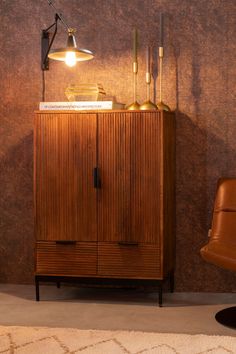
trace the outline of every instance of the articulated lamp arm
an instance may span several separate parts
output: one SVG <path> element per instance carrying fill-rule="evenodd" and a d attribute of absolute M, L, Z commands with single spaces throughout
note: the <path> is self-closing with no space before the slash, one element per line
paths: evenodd
<path fill-rule="evenodd" d="M 60 18 L 58 14 L 56 12 L 55 17 L 55 22 L 46 29 L 42 30 L 41 43 L 41 69 L 44 70 L 49 70 L 49 60 L 48 55 L 54 41 L 55 37 L 57 33 L 57 23 L 59 18 Z M 55 28 L 51 41 L 49 43 L 49 31 L 52 27 L 56 27 Z"/>

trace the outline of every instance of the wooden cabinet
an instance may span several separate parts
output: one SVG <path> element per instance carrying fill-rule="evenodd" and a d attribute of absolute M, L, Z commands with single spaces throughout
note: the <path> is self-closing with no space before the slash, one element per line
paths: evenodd
<path fill-rule="evenodd" d="M 70 280 L 75 277 L 89 280 L 109 279 L 150 280 L 157 281 L 161 289 L 162 281 L 169 277 L 173 280 L 175 245 L 175 123 L 174 114 L 169 112 L 134 111 L 78 112 L 41 111 L 35 114 L 35 160 L 34 169 L 36 257 L 36 283 L 37 299 L 39 299 L 39 280 Z M 159 304 L 162 301 L 160 291 Z"/>

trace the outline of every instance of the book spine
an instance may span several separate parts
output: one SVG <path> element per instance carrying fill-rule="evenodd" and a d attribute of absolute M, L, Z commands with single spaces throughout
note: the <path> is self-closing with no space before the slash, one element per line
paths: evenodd
<path fill-rule="evenodd" d="M 74 102 L 66 103 L 56 103 L 50 102 L 48 103 L 44 102 L 40 102 L 39 109 L 42 110 L 88 110 L 107 109 L 112 109 L 113 107 L 113 102 L 103 101 L 101 102 L 95 102 L 91 103 L 87 102 L 80 102 L 72 103 Z"/>

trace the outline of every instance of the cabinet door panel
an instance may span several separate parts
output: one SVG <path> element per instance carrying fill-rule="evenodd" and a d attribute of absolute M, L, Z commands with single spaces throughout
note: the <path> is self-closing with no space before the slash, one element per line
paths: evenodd
<path fill-rule="evenodd" d="M 98 240 L 103 241 L 129 240 L 131 238 L 130 227 L 130 129 L 131 115 L 128 113 L 120 113 L 100 113 L 98 116 L 98 166 L 100 171 L 101 183 L 101 187 L 98 191 Z"/>
<path fill-rule="evenodd" d="M 162 153 L 161 145 L 160 117 L 158 112 L 147 113 L 141 112 L 143 113 L 137 113 L 132 117 L 131 126 L 131 225 L 132 239 L 142 242 L 159 243 L 160 227 L 160 197 L 161 199 L 160 181 L 161 161 L 160 157 Z"/>
<path fill-rule="evenodd" d="M 41 240 L 97 240 L 96 223 L 96 191 L 93 185 L 93 178 L 92 174 L 94 166 L 96 166 L 96 114 L 62 113 L 43 113 L 36 115 L 35 122 L 35 204 L 36 239 Z"/>

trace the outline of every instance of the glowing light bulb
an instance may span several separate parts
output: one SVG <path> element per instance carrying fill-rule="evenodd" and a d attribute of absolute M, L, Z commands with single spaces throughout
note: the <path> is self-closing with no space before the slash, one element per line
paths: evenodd
<path fill-rule="evenodd" d="M 70 52 L 70 51 L 66 53 L 65 61 L 66 65 L 67 65 L 71 67 L 75 66 L 76 62 L 76 56 L 75 52 Z"/>

